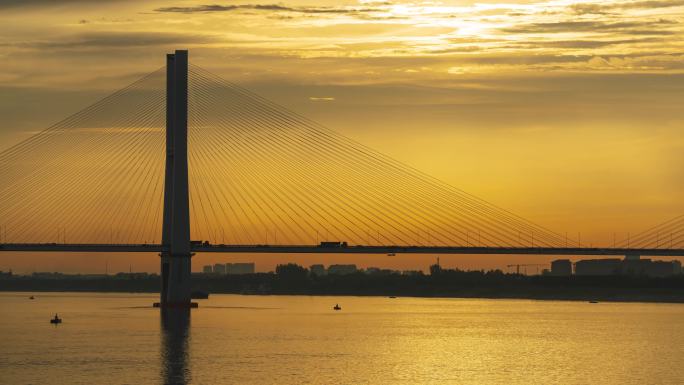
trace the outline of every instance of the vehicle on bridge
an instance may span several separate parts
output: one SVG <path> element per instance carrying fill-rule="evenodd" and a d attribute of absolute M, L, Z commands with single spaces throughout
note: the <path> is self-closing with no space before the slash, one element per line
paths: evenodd
<path fill-rule="evenodd" d="M 320 242 L 319 247 L 324 248 L 344 248 L 348 247 L 348 243 L 345 241 L 324 241 Z"/>

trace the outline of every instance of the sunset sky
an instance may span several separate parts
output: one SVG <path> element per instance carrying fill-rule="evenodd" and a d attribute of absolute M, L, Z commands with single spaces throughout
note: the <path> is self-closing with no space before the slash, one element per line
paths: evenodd
<path fill-rule="evenodd" d="M 684 213 L 684 138 L 684 1 L 437 1 L 433 2 L 363 1 L 208 2 L 200 1 L 9 1 L 0 2 L 0 117 L 0 151 L 138 78 L 163 66 L 165 53 L 189 48 L 191 62 L 319 122 L 336 131 L 440 179 L 560 233 L 581 234 L 583 242 L 608 246 L 616 233 L 618 240 Z M 99 272 L 108 257 L 110 270 L 158 270 L 158 258 L 134 256 L 60 257 L 58 263 L 53 255 L 45 257 L 2 256 L 0 270 L 53 270 Z M 425 268 L 432 258 L 400 256 L 395 262 L 385 256 L 365 261 L 348 257 L 338 261 L 403 268 Z M 512 260 L 532 261 L 539 257 L 448 257 L 448 264 L 463 267 L 499 267 Z M 307 265 L 325 257 L 268 256 L 260 266 L 267 271 L 277 262 L 293 260 Z M 195 269 L 208 262 L 257 259 L 249 256 L 199 256 L 194 259 Z"/>

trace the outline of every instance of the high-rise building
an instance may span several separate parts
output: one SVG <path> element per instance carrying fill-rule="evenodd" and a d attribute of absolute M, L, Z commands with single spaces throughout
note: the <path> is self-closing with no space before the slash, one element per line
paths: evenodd
<path fill-rule="evenodd" d="M 357 272 L 357 268 L 355 264 L 335 264 L 329 266 L 327 272 L 328 270 L 328 274 L 337 274 L 339 275 L 352 274 Z"/>
<path fill-rule="evenodd" d="M 622 266 L 622 260 L 615 258 L 609 259 L 601 259 L 581 260 L 575 263 L 575 274 L 579 276 L 584 275 L 603 276 L 607 275 L 620 274 Z"/>
<path fill-rule="evenodd" d="M 681 262 L 675 260 L 671 261 L 654 261 L 651 259 L 645 259 L 638 256 L 628 256 L 624 260 L 616 259 L 603 259 L 581 260 L 575 263 L 575 275 L 613 275 L 617 274 L 628 275 L 654 277 L 666 277 L 682 273 Z"/>
<path fill-rule="evenodd" d="M 226 274 L 232 275 L 251 274 L 255 274 L 255 263 L 252 262 L 248 263 L 226 263 L 225 268 Z"/>
<path fill-rule="evenodd" d="M 218 264 L 214 264 L 213 271 L 213 273 L 218 274 L 224 274 L 226 273 L 226 269 L 225 264 L 220 264 L 216 263 Z"/>
<path fill-rule="evenodd" d="M 560 260 L 555 260 L 551 262 L 551 270 L 550 274 L 556 276 L 568 276 L 572 275 L 572 264 L 570 260 L 566 259 L 558 259 Z"/>
<path fill-rule="evenodd" d="M 681 274 L 682 269 L 681 266 L 681 262 L 675 260 L 671 261 L 654 261 L 648 265 L 646 271 L 646 275 L 653 277 L 665 277 L 678 274 Z"/>

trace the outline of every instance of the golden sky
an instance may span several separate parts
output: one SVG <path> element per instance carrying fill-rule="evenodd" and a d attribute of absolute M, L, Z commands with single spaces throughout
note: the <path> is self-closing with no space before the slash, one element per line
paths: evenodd
<path fill-rule="evenodd" d="M 684 212 L 684 181 L 681 131 L 684 123 L 684 1 L 454 1 L 432 2 L 366 1 L 205 2 L 201 1 L 16 1 L 0 2 L 0 115 L 3 119 L 0 149 L 11 145 L 164 64 L 164 54 L 180 48 L 190 49 L 191 61 L 371 147 L 558 232 L 581 233 L 583 242 L 610 245 L 614 233 L 623 238 Z M 77 260 L 60 266 L 76 270 L 85 263 Z M 151 259 L 149 270 L 153 270 L 157 259 Z"/>

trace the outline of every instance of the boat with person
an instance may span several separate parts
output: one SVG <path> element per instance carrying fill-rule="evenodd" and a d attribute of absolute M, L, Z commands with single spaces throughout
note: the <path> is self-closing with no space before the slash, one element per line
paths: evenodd
<path fill-rule="evenodd" d="M 51 324 L 60 324 L 62 323 L 62 319 L 61 318 L 60 319 L 56 313 L 54 317 L 50 321 Z"/>
<path fill-rule="evenodd" d="M 337 311 L 341 310 L 341 306 L 340 308 L 339 304 L 337 304 L 332 308 Z"/>

